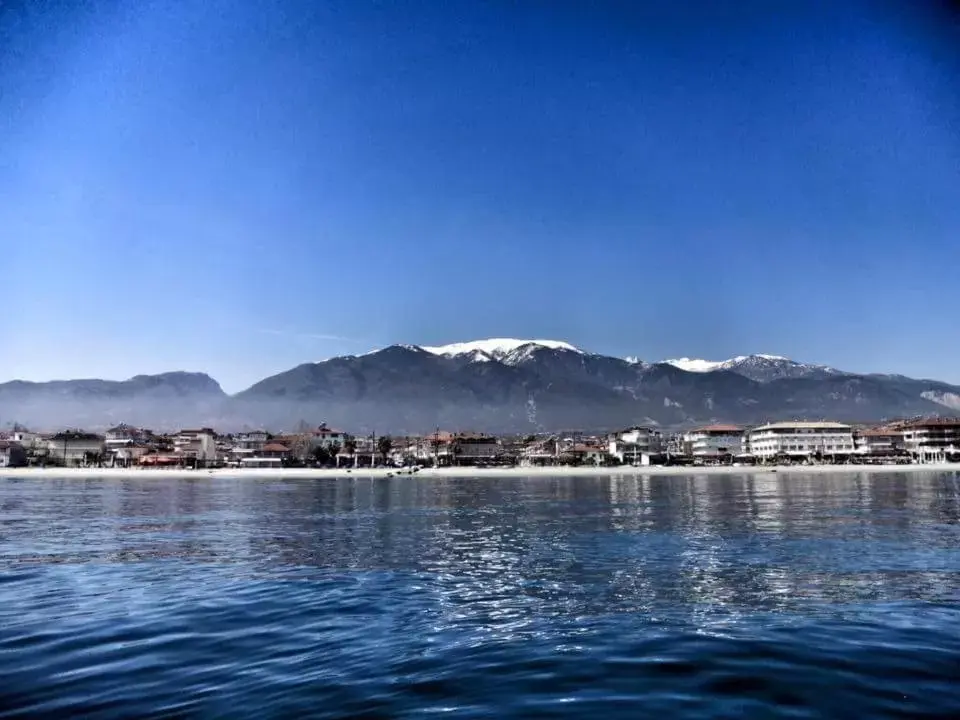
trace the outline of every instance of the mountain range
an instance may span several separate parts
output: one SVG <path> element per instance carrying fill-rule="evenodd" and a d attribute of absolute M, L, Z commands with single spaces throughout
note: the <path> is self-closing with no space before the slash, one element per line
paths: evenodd
<path fill-rule="evenodd" d="M 507 432 L 532 432 L 565 429 L 598 430 L 638 424 L 654 424 L 672 428 L 712 422 L 756 423 L 776 419 L 829 419 L 864 422 L 919 415 L 951 415 L 960 410 L 960 386 L 896 375 L 854 373 L 766 354 L 747 355 L 716 362 L 686 358 L 650 362 L 586 352 L 564 341 L 493 339 L 438 346 L 396 345 L 371 352 L 306 363 L 260 381 L 240 393 L 229 395 L 208 374 L 179 372 L 137 376 L 125 381 L 73 380 L 34 383 L 19 380 L 0 384 L 0 426 L 13 422 L 44 428 L 74 427 L 101 428 L 122 422 L 163 429 L 202 424 L 228 430 L 249 427 L 291 428 L 303 421 L 312 425 L 324 421 L 354 432 L 426 432 L 436 428 Z"/>

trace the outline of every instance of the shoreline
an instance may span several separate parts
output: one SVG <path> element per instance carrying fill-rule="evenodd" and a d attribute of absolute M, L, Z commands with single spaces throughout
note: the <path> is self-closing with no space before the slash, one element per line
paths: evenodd
<path fill-rule="evenodd" d="M 0 479 L 40 479 L 47 478 L 70 479 L 94 479 L 107 478 L 130 479 L 184 478 L 271 479 L 347 479 L 351 478 L 378 479 L 406 477 L 448 478 L 573 477 L 728 475 L 819 474 L 904 472 L 902 473 L 960 473 L 960 462 L 934 464 L 886 465 L 852 465 L 705 467 L 671 466 L 559 467 L 531 467 L 479 468 L 468 467 L 424 468 L 415 473 L 400 469 L 328 469 L 306 468 L 220 469 L 70 468 L 0 468 Z"/>

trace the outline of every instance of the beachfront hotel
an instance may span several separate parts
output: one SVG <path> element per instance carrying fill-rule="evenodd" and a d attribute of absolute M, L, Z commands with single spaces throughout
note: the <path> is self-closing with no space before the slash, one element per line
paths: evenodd
<path fill-rule="evenodd" d="M 817 455 L 830 456 L 853 454 L 855 449 L 852 426 L 831 422 L 778 422 L 757 427 L 747 432 L 748 451 L 760 460 L 772 459 L 778 456 L 808 457 Z"/>
<path fill-rule="evenodd" d="M 903 434 L 903 447 L 920 463 L 952 461 L 960 456 L 960 418 L 928 418 L 910 421 L 900 424 L 899 429 Z"/>
<path fill-rule="evenodd" d="M 733 425 L 717 424 L 694 429 L 686 433 L 683 438 L 684 448 L 687 453 L 696 458 L 719 458 L 730 455 L 735 456 L 745 452 L 744 443 L 744 433 L 741 427 Z"/>

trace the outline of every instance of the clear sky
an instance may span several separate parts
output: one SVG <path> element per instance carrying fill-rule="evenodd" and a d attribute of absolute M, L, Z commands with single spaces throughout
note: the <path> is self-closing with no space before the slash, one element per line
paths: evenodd
<path fill-rule="evenodd" d="M 955 15 L 907 11 L 933 2 L 562 2 L 557 0 L 343 1 L 150 0 L 132 1 L 0 3 L 0 246 L 4 263 L 0 378 L 116 377 L 178 369 L 207 371 L 231 391 L 296 364 L 399 342 L 435 344 L 492 336 L 556 338 L 599 352 L 649 359 L 771 353 L 863 371 L 893 371 L 960 382 L 960 35 Z"/>

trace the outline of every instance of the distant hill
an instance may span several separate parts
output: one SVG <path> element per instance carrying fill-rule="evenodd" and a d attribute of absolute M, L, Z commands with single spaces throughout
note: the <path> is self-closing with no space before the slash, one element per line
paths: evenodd
<path fill-rule="evenodd" d="M 96 379 L 67 380 L 35 383 L 22 381 L 14 381 L 0 384 L 0 417 L 5 422 L 18 422 L 31 427 L 53 428 L 72 427 L 106 427 L 120 422 L 159 427 L 178 427 L 185 424 L 203 424 L 222 420 L 228 397 L 216 381 L 204 373 L 172 372 L 155 375 L 139 375 L 124 381 L 111 381 Z"/>

